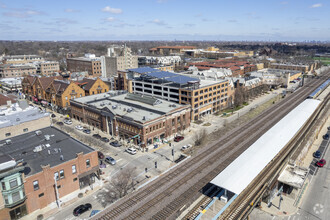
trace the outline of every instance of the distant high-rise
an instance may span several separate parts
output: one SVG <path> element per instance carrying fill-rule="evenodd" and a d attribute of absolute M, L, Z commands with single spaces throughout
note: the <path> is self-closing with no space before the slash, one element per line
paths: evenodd
<path fill-rule="evenodd" d="M 102 75 L 102 77 L 108 77 L 116 75 L 118 70 L 121 71 L 138 67 L 138 60 L 137 56 L 132 55 L 132 52 L 131 48 L 125 46 L 127 45 L 120 46 L 116 45 L 112 45 L 109 49 L 108 47 L 107 55 L 101 57 Z"/>

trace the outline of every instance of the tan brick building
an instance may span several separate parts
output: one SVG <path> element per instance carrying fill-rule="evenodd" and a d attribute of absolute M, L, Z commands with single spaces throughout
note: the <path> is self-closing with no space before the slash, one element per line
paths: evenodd
<path fill-rule="evenodd" d="M 36 55 L 14 55 L 10 56 L 5 56 L 3 59 L 3 63 L 6 64 L 23 64 L 32 63 L 38 61 L 44 61 L 44 58 L 40 56 Z"/>
<path fill-rule="evenodd" d="M 91 79 L 85 78 L 84 79 L 80 81 L 76 81 L 75 83 L 82 88 L 85 92 L 86 96 L 96 94 L 107 92 L 110 90 L 109 86 L 99 78 L 95 79 Z"/>
<path fill-rule="evenodd" d="M 20 65 L 6 64 L 2 64 L 4 65 L 0 65 L 0 78 L 8 78 L 19 77 L 23 77 L 29 75 L 35 75 L 36 73 L 36 67 L 35 67 L 31 65 Z"/>
<path fill-rule="evenodd" d="M 41 62 L 36 65 L 37 67 L 37 73 L 44 76 L 51 76 L 55 74 L 53 73 L 58 73 L 60 71 L 59 62 L 55 61 L 44 61 L 46 62 Z"/>
<path fill-rule="evenodd" d="M 133 140 L 135 144 L 141 145 L 143 147 L 165 139 L 171 138 L 178 134 L 182 134 L 190 125 L 190 114 L 191 110 L 190 105 L 177 104 L 145 95 L 133 94 L 129 93 L 123 94 L 119 91 L 112 91 L 105 94 L 99 94 L 71 100 L 71 109 L 72 117 L 110 134 L 114 136 L 119 136 L 124 139 Z"/>

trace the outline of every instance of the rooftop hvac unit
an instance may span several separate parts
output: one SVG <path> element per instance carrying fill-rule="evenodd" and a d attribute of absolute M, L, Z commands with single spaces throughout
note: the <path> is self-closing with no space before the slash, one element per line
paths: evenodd
<path fill-rule="evenodd" d="M 12 143 L 10 139 L 8 139 L 7 141 L 6 139 L 6 144 L 9 145 Z"/>
<path fill-rule="evenodd" d="M 49 141 L 50 139 L 50 135 L 44 135 L 46 141 Z"/>
<path fill-rule="evenodd" d="M 48 149 L 50 146 L 50 144 L 45 144 L 45 145 Z"/>
<path fill-rule="evenodd" d="M 43 133 L 39 130 L 38 130 L 35 132 L 37 136 L 39 136 Z"/>
<path fill-rule="evenodd" d="M 64 156 L 62 155 L 60 155 L 60 160 L 63 161 L 64 161 Z"/>
<path fill-rule="evenodd" d="M 33 152 L 36 152 L 34 153 L 42 151 L 42 146 L 40 145 L 38 146 L 36 146 L 33 150 Z"/>

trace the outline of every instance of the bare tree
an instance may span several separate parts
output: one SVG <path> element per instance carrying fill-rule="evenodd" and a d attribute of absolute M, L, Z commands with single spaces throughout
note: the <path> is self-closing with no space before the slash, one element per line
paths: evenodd
<path fill-rule="evenodd" d="M 204 144 L 206 142 L 207 138 L 207 133 L 205 129 L 203 129 L 199 132 L 195 133 L 194 140 L 194 142 L 195 146 L 199 146 Z"/>
<path fill-rule="evenodd" d="M 105 185 L 101 191 L 97 194 L 97 199 L 100 204 L 104 207 L 123 197 L 129 193 L 130 191 L 134 189 L 134 178 L 136 175 L 136 168 L 134 167 L 129 167 L 127 168 L 122 170 L 112 177 L 109 183 Z"/>

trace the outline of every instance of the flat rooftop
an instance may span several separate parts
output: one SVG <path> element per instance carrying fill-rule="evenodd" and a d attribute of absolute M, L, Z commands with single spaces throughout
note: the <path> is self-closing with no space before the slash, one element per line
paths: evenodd
<path fill-rule="evenodd" d="M 110 92 L 83 97 L 74 99 L 74 101 L 86 104 L 93 106 L 98 109 L 102 109 L 117 115 L 142 123 L 144 123 L 157 118 L 186 105 L 183 105 L 156 98 L 146 95 L 134 94 L 128 93 L 119 95 Z"/>
<path fill-rule="evenodd" d="M 68 60 L 72 59 L 70 60 L 85 61 L 90 61 L 88 62 L 93 61 L 100 61 L 101 59 L 97 57 L 93 58 L 81 57 L 78 57 L 74 58 L 67 58 Z"/>
<path fill-rule="evenodd" d="M 254 143 L 218 175 L 211 181 L 211 183 L 220 187 L 228 190 L 236 194 L 240 194 L 267 165 L 295 135 L 313 113 L 320 103 L 320 101 L 311 99 L 307 99 L 295 108 L 264 134 Z"/>
<path fill-rule="evenodd" d="M 49 117 L 50 114 L 46 112 L 39 110 L 39 108 L 30 106 L 27 105 L 25 109 L 20 108 L 18 103 L 14 103 L 10 108 L 4 107 L 0 108 L 0 128 L 2 128 L 17 125 L 26 122 L 39 119 L 45 117 Z"/>
<path fill-rule="evenodd" d="M 17 161 L 22 161 L 25 167 L 24 172 L 26 176 L 30 176 L 37 173 L 42 171 L 42 166 L 49 165 L 53 167 L 66 162 L 75 158 L 77 153 L 83 152 L 85 154 L 95 151 L 93 149 L 72 138 L 67 134 L 53 127 L 48 127 L 38 130 L 42 133 L 38 135 L 34 132 L 29 132 L 25 134 L 13 137 L 7 138 L 11 140 L 11 144 L 6 144 L 5 140 L 0 141 L 0 154 L 4 153 L 12 157 Z M 45 135 L 49 135 L 49 140 L 46 140 Z M 63 155 L 63 160 L 61 160 L 61 155 Z"/>

